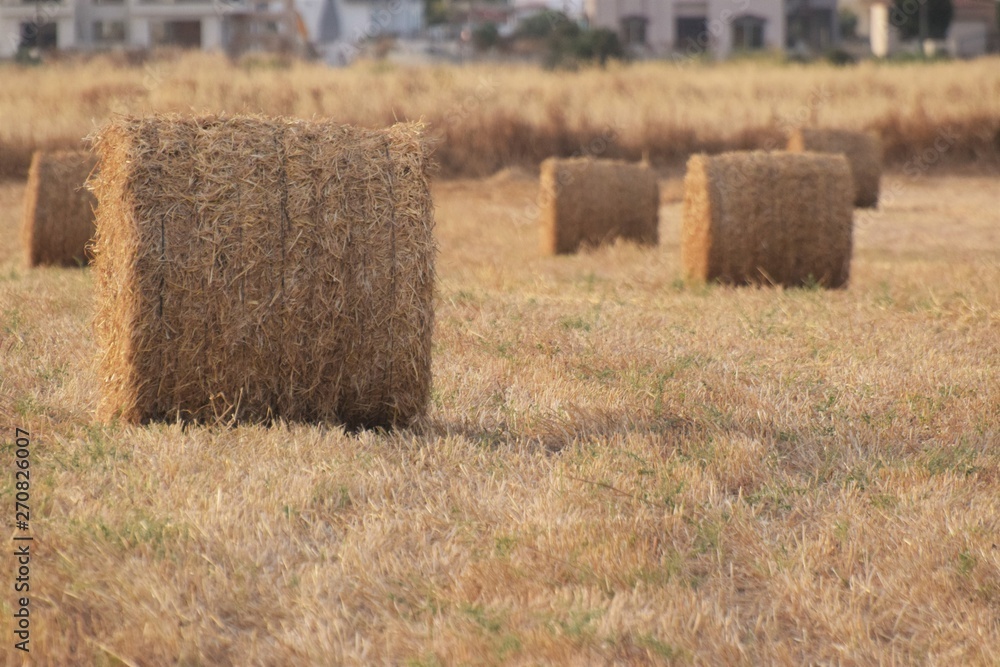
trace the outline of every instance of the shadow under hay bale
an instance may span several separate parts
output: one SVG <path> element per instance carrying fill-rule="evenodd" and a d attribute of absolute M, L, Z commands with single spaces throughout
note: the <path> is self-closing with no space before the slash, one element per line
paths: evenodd
<path fill-rule="evenodd" d="M 843 286 L 848 281 L 852 249 L 852 180 L 846 157 L 831 154 L 766 152 L 730 152 L 717 156 L 695 155 L 689 159 L 685 181 L 681 245 L 683 269 L 690 279 L 736 284 L 761 284 Z"/>
<path fill-rule="evenodd" d="M 95 229 L 94 214 L 96 200 L 85 184 L 96 164 L 96 157 L 85 151 L 62 151 L 46 152 L 38 151 L 33 155 L 25 192 L 22 225 L 22 240 L 28 265 L 33 267 L 42 265 L 81 266 L 88 262 L 87 244 L 93 239 Z"/>
<path fill-rule="evenodd" d="M 386 130 L 365 130 L 328 122 L 244 116 L 230 118 L 161 116 L 142 119 L 117 118 L 95 137 L 102 167 L 92 186 L 99 200 L 95 254 L 98 306 L 95 327 L 100 350 L 101 419 L 143 422 L 153 419 L 330 421 L 357 427 L 402 426 L 425 411 L 429 394 L 435 246 L 431 197 L 428 186 L 429 150 L 420 124 L 398 124 Z"/>
<path fill-rule="evenodd" d="M 791 132 L 786 149 L 791 152 L 800 152 L 841 153 L 847 158 L 852 174 L 854 186 L 854 205 L 863 208 L 872 208 L 877 206 L 879 197 L 882 166 L 881 143 L 876 134 L 843 130 L 801 128 Z"/>
<path fill-rule="evenodd" d="M 658 244 L 658 218 L 659 196 L 657 177 L 649 167 L 619 161 L 582 158 L 563 159 L 550 158 L 542 162 L 540 180 L 540 203 L 541 247 L 544 254 L 559 254 L 574 253 L 582 246 L 597 246 L 620 238 L 647 245 Z"/>

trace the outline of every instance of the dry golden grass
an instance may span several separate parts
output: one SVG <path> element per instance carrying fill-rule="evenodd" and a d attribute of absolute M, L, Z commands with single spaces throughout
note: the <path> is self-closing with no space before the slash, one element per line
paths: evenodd
<path fill-rule="evenodd" d="M 691 153 L 785 146 L 787 132 L 800 124 L 873 130 L 881 135 L 889 165 L 923 160 L 935 165 L 987 160 L 1000 165 L 1000 59 L 909 66 L 868 64 L 847 68 L 738 62 L 716 65 L 654 63 L 567 72 L 543 72 L 531 67 L 468 66 L 411 69 L 383 63 L 363 63 L 344 70 L 297 62 L 283 68 L 234 66 L 222 58 L 196 53 L 156 60 L 129 69 L 105 58 L 40 67 L 0 66 L 0 175 L 25 174 L 34 148 L 71 148 L 115 112 L 256 112 L 307 117 L 316 115 L 370 127 L 383 127 L 397 120 L 427 119 L 443 139 L 438 155 L 444 174 L 487 175 L 506 165 L 535 166 L 548 156 L 581 153 L 638 160 L 646 150 L 655 165 L 682 165 Z"/>
<path fill-rule="evenodd" d="M 33 433 L 33 664 L 239 665 L 338 664 L 998 664 L 1000 648 L 1000 223 L 995 177 L 956 176 L 915 179 L 889 172 L 884 210 L 859 216 L 851 284 L 843 291 L 686 287 L 680 279 L 680 204 L 669 200 L 661 210 L 661 246 L 650 250 L 624 243 L 570 257 L 542 257 L 534 221 L 523 214 L 536 197 L 536 181 L 513 173 L 487 182 L 453 181 L 434 185 L 440 246 L 432 410 L 419 427 L 389 435 L 300 426 L 261 428 L 92 426 L 98 383 L 91 371 L 91 270 L 22 270 L 17 246 L 0 246 L 0 412 L 7 435 L 18 425 Z M 0 235 L 14 239 L 23 183 L 0 184 Z M 8 467 L 0 498 L 11 507 L 14 483 Z M 13 592 L 0 596 L 8 620 Z M 2 661 L 19 662 L 8 647 Z"/>

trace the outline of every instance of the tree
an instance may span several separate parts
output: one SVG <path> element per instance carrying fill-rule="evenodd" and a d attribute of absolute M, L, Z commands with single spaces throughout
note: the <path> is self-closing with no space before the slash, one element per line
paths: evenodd
<path fill-rule="evenodd" d="M 945 38 L 953 16 L 953 6 L 951 0 L 894 0 L 890 18 L 892 24 L 899 29 L 901 37 L 905 40 L 916 38 L 928 38 L 940 40 Z"/>
<path fill-rule="evenodd" d="M 499 41 L 499 31 L 497 25 L 491 22 L 487 22 L 475 29 L 472 34 L 472 41 L 477 51 L 488 51 L 497 45 Z"/>
<path fill-rule="evenodd" d="M 535 38 L 545 38 L 556 34 L 574 30 L 577 26 L 562 12 L 546 10 L 520 20 L 516 33 L 518 37 Z"/>
<path fill-rule="evenodd" d="M 609 58 L 622 58 L 625 53 L 617 34 L 613 31 L 603 28 L 583 31 L 575 40 L 574 49 L 576 57 L 585 60 L 597 60 L 603 66 Z"/>
<path fill-rule="evenodd" d="M 438 25 L 446 23 L 448 19 L 449 9 L 449 5 L 443 0 L 424 0 L 425 12 L 425 19 L 428 25 Z"/>
<path fill-rule="evenodd" d="M 602 66 L 611 58 L 623 58 L 624 50 L 616 32 L 606 29 L 585 29 L 561 12 L 549 10 L 536 14 L 521 21 L 517 31 L 518 37 L 545 39 L 547 47 L 545 62 L 547 66 L 573 65 L 577 61 L 598 61 Z"/>
<path fill-rule="evenodd" d="M 840 8 L 838 16 L 841 39 L 855 39 L 857 36 L 858 15 L 850 9 L 844 8 Z"/>

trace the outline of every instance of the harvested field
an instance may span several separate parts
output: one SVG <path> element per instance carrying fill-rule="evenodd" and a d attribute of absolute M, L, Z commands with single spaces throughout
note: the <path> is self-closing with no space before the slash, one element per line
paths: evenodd
<path fill-rule="evenodd" d="M 34 67 L 0 64 L 0 233 L 17 240 L 28 167 L 34 149 L 83 149 L 82 138 L 120 113 L 263 113 L 381 128 L 398 121 L 426 120 L 442 168 L 432 188 L 438 246 L 427 413 L 391 433 L 277 419 L 272 424 L 98 421 L 104 377 L 96 365 L 99 271 L 47 267 L 25 270 L 21 243 L 0 244 L 0 404 L 9 470 L 14 471 L 16 428 L 30 437 L 31 663 L 57 665 L 917 664 L 996 665 L 1000 659 L 1000 375 L 1000 61 L 808 66 L 768 61 L 645 63 L 551 72 L 489 64 L 411 68 L 380 61 L 339 68 L 275 59 L 237 65 L 203 54 L 177 54 L 127 67 L 113 54 Z M 784 148 L 789 131 L 804 126 L 876 132 L 886 153 L 878 208 L 855 210 L 850 282 L 840 290 L 687 283 L 681 260 L 682 176 L 691 153 Z M 638 160 L 646 152 L 661 177 L 658 246 L 615 243 L 574 255 L 550 257 L 538 249 L 538 166 L 548 156 Z M 235 221 L 211 188 L 243 187 L 203 180 L 170 186 L 173 204 L 205 203 L 205 225 L 181 238 L 194 242 Z M 233 343 L 273 372 L 320 372 L 282 359 L 236 326 L 194 352 L 207 360 Z M 339 323 L 307 328 L 276 300 L 291 346 L 323 346 L 341 331 Z M 312 218 L 306 203 L 324 191 L 311 186 L 289 195 L 289 225 Z M 191 304 L 215 315 L 231 301 L 196 296 L 202 288 L 176 266 L 170 276 L 196 292 Z M 248 157 L 231 168 L 275 176 L 277 161 Z M 0 499 L 12 508 L 27 480 L 6 474 Z M 160 376 L 201 361 L 177 358 L 143 371 Z M 250 269 L 280 262 L 278 252 L 243 257 Z M 210 279 L 243 280 L 231 258 Z M 291 274 L 284 287 L 298 291 L 320 284 Z M 18 566 L 8 549 L 5 586 Z M 251 323 L 272 333 L 277 324 L 264 317 Z M 3 613 L 11 620 L 16 600 L 7 596 Z"/>
<path fill-rule="evenodd" d="M 0 245 L 0 407 L 9 438 L 17 426 L 31 433 L 32 571 L 32 661 L 36 664 L 414 664 L 997 664 L 1000 644 L 1000 448 L 1000 217 L 996 177 L 980 175 L 915 176 L 889 170 L 879 210 L 856 210 L 852 280 L 843 290 L 738 288 L 684 283 L 680 258 L 681 203 L 669 200 L 660 209 L 660 245 L 648 249 L 625 242 L 558 259 L 539 253 L 536 220 L 525 213 L 538 196 L 535 178 L 433 182 L 439 252 L 430 407 L 426 419 L 390 434 L 297 424 L 224 426 L 96 424 L 100 379 L 93 369 L 94 270 L 24 269 L 17 245 Z M 24 182 L 0 182 L 0 234 L 16 238 Z M 13 507 L 14 476 L 6 474 L 1 499 Z"/>

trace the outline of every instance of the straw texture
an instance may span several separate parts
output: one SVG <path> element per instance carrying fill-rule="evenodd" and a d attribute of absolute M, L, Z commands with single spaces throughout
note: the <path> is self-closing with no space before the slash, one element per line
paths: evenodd
<path fill-rule="evenodd" d="M 760 152 L 729 152 L 718 156 L 695 155 L 689 159 L 684 185 L 682 233 L 682 262 L 688 278 L 735 284 L 778 284 L 793 286 L 814 283 L 829 287 L 841 287 L 848 281 L 852 248 L 852 181 L 846 159 L 839 154 Z"/>
<path fill-rule="evenodd" d="M 842 130 L 801 128 L 791 132 L 786 149 L 792 152 L 802 152 L 807 151 L 827 153 L 840 153 L 846 156 L 852 173 L 854 188 L 854 206 L 870 208 L 877 206 L 879 197 L 881 172 L 881 142 L 875 134 Z"/>
<path fill-rule="evenodd" d="M 646 245 L 655 245 L 658 241 L 658 216 L 659 198 L 658 185 L 654 172 L 645 166 L 618 161 L 583 158 L 562 159 L 550 158 L 542 162 L 540 177 L 540 205 L 541 247 L 544 254 L 574 253 L 582 246 L 597 246 L 620 238 Z"/>
<path fill-rule="evenodd" d="M 86 151 L 59 151 L 49 152 L 35 151 L 31 162 L 25 194 L 22 224 L 22 240 L 28 266 L 54 265 L 67 266 L 78 266 L 88 263 L 87 245 L 94 236 L 94 208 L 96 201 L 92 193 L 85 188 L 85 184 L 96 163 L 96 158 Z"/>
<path fill-rule="evenodd" d="M 363 427 L 404 425 L 424 412 L 429 395 L 434 255 L 432 204 L 428 187 L 429 152 L 420 124 L 398 124 L 386 130 L 365 130 L 323 121 L 312 122 L 251 116 L 193 118 L 163 116 L 141 119 L 118 117 L 94 138 L 102 166 L 93 186 L 99 201 L 96 248 L 98 307 L 95 327 L 100 349 L 100 377 L 104 388 L 98 417 L 138 423 L 152 419 L 333 421 Z"/>

